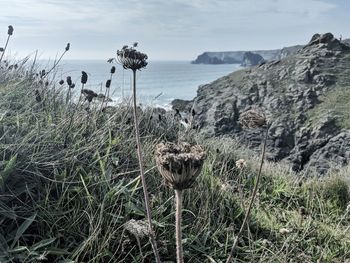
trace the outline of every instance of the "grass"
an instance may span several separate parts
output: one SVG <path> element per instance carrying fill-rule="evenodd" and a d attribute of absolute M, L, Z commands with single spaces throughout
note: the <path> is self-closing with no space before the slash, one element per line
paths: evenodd
<path fill-rule="evenodd" d="M 146 218 L 135 145 L 134 128 L 131 120 L 132 108 L 128 101 L 101 111 L 101 105 L 97 102 L 92 103 L 88 113 L 83 105 L 78 106 L 65 148 L 64 143 L 73 105 L 65 103 L 67 87 L 60 88 L 54 79 L 47 86 L 31 75 L 26 75 L 26 65 L 14 70 L 0 69 L 0 262 L 143 262 L 153 262 L 154 256 L 148 239 L 140 239 L 142 255 L 138 245 L 137 238 L 124 229 L 124 224 L 132 219 L 142 220 Z M 349 171 L 347 167 L 321 180 L 293 174 L 281 164 L 264 163 L 260 187 L 252 212 L 235 253 L 237 262 L 342 262 L 350 258 Z M 204 146 L 208 155 L 194 189 L 186 190 L 183 200 L 183 241 L 185 262 L 224 262 L 234 241 L 235 236 L 243 220 L 258 171 L 258 158 L 229 139 L 217 138 L 206 140 L 195 134 L 190 134 L 191 140 Z M 155 230 L 162 261 L 175 261 L 174 216 L 174 192 L 164 185 L 156 169 L 153 154 L 154 146 L 161 141 L 177 141 L 183 132 L 182 127 L 169 115 L 163 116 L 161 122 L 151 108 L 143 110 L 140 120 L 140 131 L 144 153 L 145 169 Z M 235 161 L 242 158 L 248 162 L 247 168 L 242 172 L 236 168 Z M 289 229 L 289 234 L 280 234 L 282 228 Z M 42 99 L 39 103 L 35 97 L 39 93 Z M 300 213 L 301 208 L 305 208 L 305 215 Z"/>

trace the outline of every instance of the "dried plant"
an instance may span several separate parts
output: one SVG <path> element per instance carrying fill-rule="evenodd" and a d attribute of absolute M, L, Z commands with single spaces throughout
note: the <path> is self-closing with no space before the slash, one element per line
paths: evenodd
<path fill-rule="evenodd" d="M 64 51 L 61 55 L 59 59 L 56 62 L 55 60 L 53 67 L 45 74 L 47 75 L 54 70 L 59 63 L 62 59 L 63 57 L 66 53 L 67 52 L 69 51 L 70 47 L 70 43 L 67 43 L 67 44 Z"/>
<path fill-rule="evenodd" d="M 81 92 L 79 98 L 79 99 L 73 110 L 71 114 L 70 119 L 67 130 L 66 135 L 64 141 L 64 148 L 66 148 L 69 134 L 70 131 L 72 126 L 75 114 L 80 104 L 81 99 L 84 92 L 84 85 L 87 83 L 88 77 L 87 73 L 84 71 L 82 71 L 81 82 Z M 72 83 L 71 82 L 71 78 L 70 77 L 68 78 L 67 76 L 67 83 L 71 83 L 71 84 L 69 87 L 69 88 L 74 88 L 75 85 Z M 97 98 L 97 94 L 95 92 L 96 96 Z M 74 85 L 73 87 L 71 86 L 73 85 Z M 91 100 L 92 102 L 92 97 Z M 87 93 L 89 93 L 88 91 Z M 90 104 L 90 101 L 89 102 Z"/>
<path fill-rule="evenodd" d="M 244 170 L 242 169 L 246 168 L 247 165 L 245 160 L 244 159 L 240 159 L 236 161 L 236 167 L 241 170 Z"/>
<path fill-rule="evenodd" d="M 251 211 L 254 201 L 256 197 L 261 176 L 262 170 L 263 165 L 265 157 L 266 147 L 268 137 L 269 125 L 266 128 L 264 141 L 263 142 L 263 146 L 258 174 L 255 183 L 250 202 L 241 226 L 236 236 L 229 255 L 227 259 L 226 263 L 230 263 L 232 261 L 235 249 L 238 244 L 239 239 L 242 233 Z M 240 122 L 244 128 L 258 128 L 265 127 L 267 123 L 267 121 L 264 113 L 255 109 L 252 109 L 242 113 L 240 117 Z"/>
<path fill-rule="evenodd" d="M 191 188 L 199 175 L 201 171 L 205 157 L 205 153 L 202 147 L 198 145 L 192 146 L 187 143 L 183 143 L 177 144 L 171 143 L 161 144 L 156 145 L 155 154 L 155 158 L 158 169 L 166 184 L 170 187 L 174 189 L 176 202 L 176 245 L 177 263 L 184 263 L 183 255 L 181 222 L 182 220 L 182 199 L 183 197 L 182 192 L 184 189 Z"/>
<path fill-rule="evenodd" d="M 240 115 L 239 121 L 241 125 L 245 128 L 258 128 L 264 126 L 266 123 L 266 117 L 264 113 L 263 112 L 256 109 L 251 109 L 244 112 Z"/>
<path fill-rule="evenodd" d="M 152 219 L 149 198 L 149 194 L 147 189 L 147 185 L 145 177 L 142 148 L 139 131 L 139 124 L 137 112 L 136 85 L 136 71 L 146 67 L 147 63 L 148 56 L 145 54 L 138 51 L 133 47 L 124 46 L 122 49 L 117 51 L 117 61 L 122 65 L 124 69 L 128 69 L 132 70 L 133 74 L 133 113 L 134 119 L 135 133 L 137 148 L 137 152 L 139 164 L 141 181 L 142 183 L 145 203 L 147 218 L 149 226 L 150 232 L 150 240 L 155 256 L 157 263 L 160 263 L 160 258 L 159 253 L 156 242 L 155 235 L 153 230 L 151 218 Z"/>
<path fill-rule="evenodd" d="M 82 92 L 82 93 L 85 97 L 86 99 L 89 103 L 92 102 L 93 99 L 99 96 L 98 95 L 98 94 L 91 90 L 87 89 L 83 89 Z"/>
<path fill-rule="evenodd" d="M 8 28 L 8 35 L 4 48 L 1 48 L 1 50 L 2 54 L 1 52 L 0 62 L 0 64 L 2 60 L 8 45 L 10 38 L 13 34 L 14 29 L 12 25 L 9 25 Z"/>
<path fill-rule="evenodd" d="M 111 101 L 109 97 L 110 92 L 110 88 L 113 76 L 113 73 L 114 75 L 116 71 L 116 67 L 114 66 L 112 66 L 110 72 L 110 80 L 109 78 L 106 82 L 105 88 L 106 87 L 105 93 L 103 99 L 102 98 L 101 110 L 101 112 L 104 106 L 105 101 L 106 103 L 106 107 L 109 101 Z"/>

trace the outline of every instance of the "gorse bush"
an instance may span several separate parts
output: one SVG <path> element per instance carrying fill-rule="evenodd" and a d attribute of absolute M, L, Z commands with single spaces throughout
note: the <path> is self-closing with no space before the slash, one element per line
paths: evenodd
<path fill-rule="evenodd" d="M 74 99 L 74 91 L 78 97 L 84 88 L 74 88 L 71 78 L 64 76 L 65 83 L 61 84 L 49 74 L 27 60 L 0 62 L 0 262 L 154 262 L 154 252 L 151 244 L 140 174 L 139 158 L 136 151 L 135 126 L 133 122 L 133 107 L 127 100 L 111 107 L 106 100 L 98 101 L 95 95 L 90 102 L 84 94 L 79 101 Z M 155 146 L 162 142 L 172 142 L 176 144 L 189 137 L 194 144 L 201 144 L 206 154 L 201 173 L 182 197 L 183 210 L 181 219 L 184 262 L 225 262 L 234 242 L 238 242 L 232 257 L 239 262 L 343 262 L 350 258 L 350 220 L 348 170 L 342 170 L 323 180 L 311 177 L 307 178 L 292 174 L 283 165 L 267 163 L 262 167 L 260 182 L 250 214 L 245 223 L 238 241 L 235 240 L 246 215 L 259 171 L 260 159 L 228 138 L 204 139 L 194 130 L 196 113 L 190 112 L 190 130 L 179 123 L 178 114 L 157 109 L 136 107 L 139 133 L 142 144 L 144 175 L 147 182 L 152 223 L 161 260 L 174 262 L 176 258 L 175 217 L 174 191 L 168 187 L 159 174 L 154 156 Z M 256 115 L 247 114 L 251 121 L 257 120 Z"/>

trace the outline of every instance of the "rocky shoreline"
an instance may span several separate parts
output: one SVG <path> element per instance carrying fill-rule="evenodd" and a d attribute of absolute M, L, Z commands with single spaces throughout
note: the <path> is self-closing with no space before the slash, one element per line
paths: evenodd
<path fill-rule="evenodd" d="M 187 111 L 192 108 L 197 112 L 196 123 L 201 134 L 208 137 L 230 136 L 256 150 L 260 145 L 261 133 L 243 130 L 238 121 L 240 114 L 245 110 L 256 107 L 264 110 L 269 118 L 271 123 L 268 145 L 268 159 L 275 161 L 285 161 L 290 163 L 292 170 L 297 171 L 308 169 L 314 169 L 321 174 L 325 174 L 330 168 L 346 166 L 350 160 L 350 123 L 349 119 L 350 84 L 350 46 L 346 40 L 341 42 L 330 33 L 322 34 L 316 34 L 312 37 L 311 41 L 294 54 L 253 67 L 240 70 L 219 79 L 209 84 L 200 86 L 197 92 L 197 96 L 191 101 L 174 100 L 173 108 L 182 111 Z"/>

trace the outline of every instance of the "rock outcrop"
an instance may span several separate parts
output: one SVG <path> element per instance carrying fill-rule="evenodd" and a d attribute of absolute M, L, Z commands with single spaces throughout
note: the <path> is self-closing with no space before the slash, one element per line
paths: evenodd
<path fill-rule="evenodd" d="M 265 111 L 271 123 L 268 142 L 268 159 L 276 161 L 285 160 L 291 164 L 291 168 L 295 171 L 314 168 L 321 174 L 325 173 L 331 166 L 342 166 L 350 163 L 350 47 L 328 33 L 322 35 L 318 34 L 314 35 L 309 43 L 295 53 L 278 60 L 271 61 L 258 66 L 237 71 L 199 88 L 196 97 L 191 104 L 197 112 L 196 123 L 204 136 L 231 136 L 254 149 L 261 145 L 261 132 L 253 130 L 244 130 L 238 122 L 240 114 L 248 109 L 256 107 L 261 108 Z"/>
<path fill-rule="evenodd" d="M 261 55 L 250 52 L 245 52 L 243 58 L 241 65 L 241 66 L 248 67 L 259 65 L 260 63 L 264 62 L 264 59 Z"/>
<path fill-rule="evenodd" d="M 213 52 L 205 52 L 197 57 L 192 63 L 195 64 L 239 64 L 243 63 L 244 55 L 248 52 L 260 55 L 264 60 L 269 61 L 286 57 L 286 56 L 294 54 L 304 46 L 300 45 L 295 45 L 297 46 L 286 47 L 281 49 L 271 50 L 244 51 L 235 51 Z"/>

